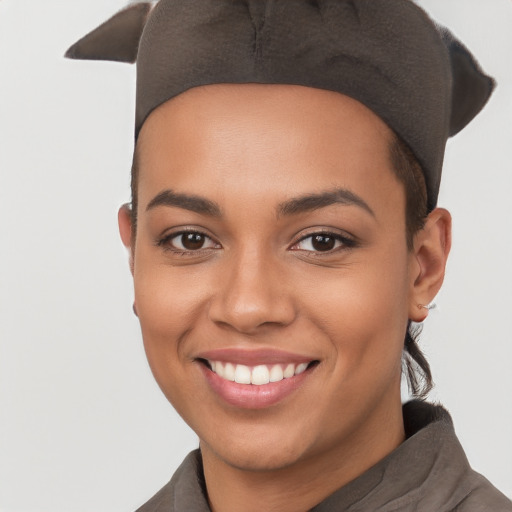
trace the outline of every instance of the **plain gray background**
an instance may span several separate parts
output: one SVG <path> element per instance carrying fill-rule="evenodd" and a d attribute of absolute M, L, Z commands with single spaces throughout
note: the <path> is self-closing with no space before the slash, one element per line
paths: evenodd
<path fill-rule="evenodd" d="M 133 510 L 165 483 L 186 453 L 197 445 L 197 439 L 165 400 L 153 380 L 145 360 L 137 322 L 131 311 L 132 291 L 126 255 L 117 235 L 116 214 L 118 206 L 129 199 L 129 176 L 133 134 L 134 68 L 122 64 L 66 61 L 61 56 L 69 45 L 124 5 L 123 0 L 0 0 L 0 512 L 116 512 Z M 440 203 L 451 210 L 454 220 L 454 244 L 444 287 L 426 324 L 422 343 L 431 362 L 437 386 L 430 397 L 448 406 L 471 463 L 508 495 L 512 497 L 512 337 L 509 329 L 512 310 L 511 148 L 512 144 L 512 1 L 505 0 L 425 0 L 420 2 L 436 19 L 450 27 L 478 57 L 486 71 L 496 77 L 499 87 L 485 111 L 448 145 Z"/>

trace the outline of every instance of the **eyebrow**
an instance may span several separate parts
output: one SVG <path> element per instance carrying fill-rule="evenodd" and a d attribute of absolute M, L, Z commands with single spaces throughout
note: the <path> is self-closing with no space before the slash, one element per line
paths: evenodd
<path fill-rule="evenodd" d="M 171 190 L 164 190 L 152 199 L 146 207 L 146 212 L 159 206 L 177 207 L 191 211 L 196 213 L 213 217 L 221 217 L 221 210 L 218 204 L 205 198 L 199 196 L 180 193 L 176 193 Z"/>
<path fill-rule="evenodd" d="M 278 208 L 278 216 L 286 216 L 298 214 L 323 208 L 334 204 L 351 205 L 358 206 L 370 214 L 375 218 L 375 213 L 363 199 L 349 190 L 342 188 L 335 188 L 335 189 L 313 194 L 309 194 L 296 198 L 292 199 L 280 204 Z"/>
<path fill-rule="evenodd" d="M 375 218 L 375 214 L 368 204 L 360 197 L 349 190 L 341 188 L 335 188 L 335 189 L 323 192 L 306 195 L 288 200 L 278 206 L 278 216 L 287 216 L 294 215 L 323 208 L 335 204 L 350 205 L 354 205 L 359 207 L 366 211 Z M 152 199 L 147 206 L 146 212 L 159 206 L 177 207 L 185 209 L 196 213 L 213 217 L 221 217 L 222 215 L 220 206 L 215 202 L 199 196 L 180 193 L 176 193 L 171 190 L 164 190 Z"/>

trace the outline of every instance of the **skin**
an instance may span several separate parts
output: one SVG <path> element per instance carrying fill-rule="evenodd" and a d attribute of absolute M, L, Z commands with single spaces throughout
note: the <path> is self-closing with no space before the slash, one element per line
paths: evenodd
<path fill-rule="evenodd" d="M 442 284 L 450 243 L 450 214 L 444 209 L 434 209 L 408 251 L 405 233 L 405 198 L 403 186 L 393 174 L 389 154 L 390 130 L 376 115 L 356 101 L 334 92 L 289 85 L 223 84 L 192 89 L 158 107 L 144 124 L 137 147 L 140 172 L 137 234 L 133 239 L 128 208 L 119 211 L 120 234 L 131 255 L 136 305 L 149 364 L 164 394 L 199 437 L 210 504 L 214 512 L 255 511 L 306 511 L 383 458 L 404 440 L 400 395 L 401 357 L 407 320 L 423 321 L 428 311 L 417 306 L 431 302 Z M 256 410 L 237 408 L 225 403 L 208 385 L 198 353 L 219 348 L 256 349 L 277 348 L 318 361 L 299 388 L 274 406 Z M 353 202 L 334 203 L 313 209 L 283 213 L 280 205 L 293 199 L 343 188 L 358 196 L 369 208 Z M 217 205 L 220 216 L 169 205 L 148 206 L 156 196 L 167 190 L 201 197 Z M 183 227 L 207 234 L 204 248 L 194 251 L 177 250 Z M 331 251 L 315 251 L 310 235 L 321 232 L 340 238 Z"/>

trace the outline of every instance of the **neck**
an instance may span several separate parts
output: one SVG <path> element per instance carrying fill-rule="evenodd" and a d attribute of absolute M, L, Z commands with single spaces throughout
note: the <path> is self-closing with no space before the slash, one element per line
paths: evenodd
<path fill-rule="evenodd" d="M 351 436 L 327 451 L 311 457 L 305 457 L 286 467 L 276 469 L 255 471 L 233 466 L 214 452 L 205 443 L 201 443 L 204 471 L 209 501 L 212 512 L 254 512 L 264 510 L 270 512 L 306 512 L 326 498 L 331 494 L 356 478 L 385 457 L 401 444 L 405 438 L 401 406 L 398 402 L 398 410 L 385 410 L 384 417 L 380 415 L 371 426 L 366 423 Z"/>

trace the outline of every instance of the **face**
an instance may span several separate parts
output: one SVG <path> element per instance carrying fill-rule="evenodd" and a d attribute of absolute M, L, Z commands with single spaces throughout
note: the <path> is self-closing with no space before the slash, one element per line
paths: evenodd
<path fill-rule="evenodd" d="M 393 173 L 389 155 L 390 131 L 380 119 L 360 103 L 337 93 L 295 86 L 261 85 L 215 85 L 190 90 L 158 108 L 145 123 L 138 144 L 139 166 L 137 234 L 132 244 L 136 304 L 148 360 L 157 382 L 174 407 L 198 435 L 204 450 L 235 467 L 250 469 L 277 469 L 342 453 L 379 437 L 395 411 L 400 411 L 401 352 L 411 304 L 416 260 L 406 247 L 404 189 Z"/>

